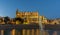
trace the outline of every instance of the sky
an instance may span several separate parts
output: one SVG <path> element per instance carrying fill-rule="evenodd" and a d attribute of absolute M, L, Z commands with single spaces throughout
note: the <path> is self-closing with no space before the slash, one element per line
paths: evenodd
<path fill-rule="evenodd" d="M 19 9 L 19 11 L 38 11 L 40 15 L 45 16 L 45 17 L 50 19 L 55 18 L 60 18 L 60 1 L 59 3 L 60 0 L 0 0 L 0 16 L 4 16 L 15 17 L 16 11 L 16 9 Z"/>

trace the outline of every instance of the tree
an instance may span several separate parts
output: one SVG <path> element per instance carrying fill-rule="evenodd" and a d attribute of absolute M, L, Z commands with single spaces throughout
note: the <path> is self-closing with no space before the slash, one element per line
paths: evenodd
<path fill-rule="evenodd" d="M 24 21 L 24 19 L 20 18 L 15 18 L 15 20 L 21 22 L 22 25 Z"/>
<path fill-rule="evenodd" d="M 10 19 L 7 15 L 5 18 L 4 16 L 4 20 L 5 24 L 9 24 L 6 22 L 10 21 Z"/>

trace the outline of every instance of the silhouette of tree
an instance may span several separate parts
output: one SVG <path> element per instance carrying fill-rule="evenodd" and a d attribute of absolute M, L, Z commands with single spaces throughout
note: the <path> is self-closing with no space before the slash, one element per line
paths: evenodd
<path fill-rule="evenodd" d="M 24 19 L 20 18 L 19 18 L 15 18 L 16 22 L 17 20 L 21 22 L 22 25 L 24 21 Z"/>
<path fill-rule="evenodd" d="M 9 24 L 6 22 L 10 21 L 9 17 L 7 16 L 3 18 L 5 19 L 4 20 L 5 24 Z"/>

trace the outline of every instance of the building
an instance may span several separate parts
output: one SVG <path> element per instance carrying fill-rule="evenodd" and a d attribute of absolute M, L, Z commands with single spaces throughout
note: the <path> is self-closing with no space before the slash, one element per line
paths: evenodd
<path fill-rule="evenodd" d="M 0 17 L 0 24 L 5 24 L 4 19 L 4 17 Z"/>
<path fill-rule="evenodd" d="M 48 24 L 47 18 L 43 16 L 40 16 L 40 17 L 42 24 Z"/>
<path fill-rule="evenodd" d="M 47 23 L 47 19 L 43 16 L 41 16 L 37 13 L 39 12 L 19 12 L 17 9 L 16 14 L 16 18 L 19 18 L 17 17 L 24 19 L 24 23 L 27 24 L 35 23 L 39 23 L 39 17 L 41 19 L 42 23 Z"/>
<path fill-rule="evenodd" d="M 24 19 L 24 24 L 26 21 L 27 24 L 32 23 L 38 23 L 38 17 L 39 19 L 38 15 L 39 17 L 38 12 L 16 12 L 16 18 L 19 18 L 17 17 Z"/>

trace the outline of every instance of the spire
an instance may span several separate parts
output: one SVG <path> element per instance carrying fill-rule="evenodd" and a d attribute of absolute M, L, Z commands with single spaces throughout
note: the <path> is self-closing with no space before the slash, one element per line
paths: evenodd
<path fill-rule="evenodd" d="M 16 15 L 18 12 L 18 8 L 16 11 Z"/>

